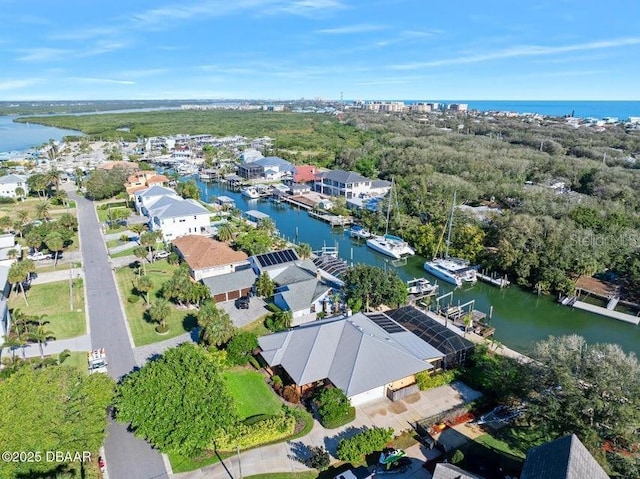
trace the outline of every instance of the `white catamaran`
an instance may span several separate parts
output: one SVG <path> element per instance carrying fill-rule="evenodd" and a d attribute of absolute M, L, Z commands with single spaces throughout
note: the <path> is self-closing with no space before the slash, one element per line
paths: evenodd
<path fill-rule="evenodd" d="M 385 234 L 381 236 L 375 235 L 366 240 L 367 246 L 376 251 L 396 259 L 400 259 L 405 257 L 414 255 L 415 251 L 400 237 L 388 234 L 389 219 L 393 186 L 393 180 L 389 194 L 389 202 L 387 212 Z"/>
<path fill-rule="evenodd" d="M 451 235 L 451 231 L 456 200 L 456 195 L 454 191 L 454 196 L 450 218 L 449 220 L 445 254 L 443 258 L 434 257 L 431 261 L 424 262 L 424 269 L 430 274 L 451 284 L 458 286 L 462 286 L 463 282 L 475 283 L 477 280 L 475 267 L 470 266 L 468 261 L 462 259 L 449 257 L 448 253 Z"/>

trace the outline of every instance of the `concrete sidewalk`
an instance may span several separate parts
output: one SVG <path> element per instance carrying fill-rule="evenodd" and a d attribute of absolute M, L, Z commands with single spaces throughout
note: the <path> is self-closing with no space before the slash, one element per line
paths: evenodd
<path fill-rule="evenodd" d="M 68 269 L 38 273 L 37 272 L 37 277 L 31 280 L 31 285 L 35 285 L 55 282 L 62 281 L 68 281 L 72 279 L 84 278 L 84 273 L 82 268 L 71 268 L 73 269 Z"/>
<path fill-rule="evenodd" d="M 44 356 L 56 355 L 60 354 L 63 350 L 88 352 L 92 349 L 90 335 L 86 334 L 75 338 L 61 340 L 49 341 L 43 348 Z M 24 358 L 40 357 L 40 350 L 37 343 L 30 343 L 24 347 Z M 9 348 L 5 348 L 1 351 L 4 358 L 13 354 Z M 15 348 L 15 356 L 23 358 L 23 348 Z"/>

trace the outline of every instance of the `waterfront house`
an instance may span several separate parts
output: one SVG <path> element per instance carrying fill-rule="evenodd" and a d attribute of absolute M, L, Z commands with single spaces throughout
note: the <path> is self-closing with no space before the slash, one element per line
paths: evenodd
<path fill-rule="evenodd" d="M 4 197 L 15 198 L 19 196 L 16 192 L 18 188 L 22 189 L 21 197 L 27 197 L 29 190 L 27 183 L 27 177 L 22 175 L 10 174 L 0 177 L 0 196 Z"/>
<path fill-rule="evenodd" d="M 255 165 L 263 166 L 263 175 L 265 179 L 271 180 L 280 179 L 294 174 L 295 166 L 290 162 L 279 157 L 271 156 L 256 160 L 250 164 Z"/>
<path fill-rule="evenodd" d="M 177 199 L 181 198 L 174 190 L 166 187 L 158 186 L 154 186 L 138 191 L 134 193 L 135 199 L 135 207 L 139 214 L 148 216 L 147 212 L 153 205 L 155 203 L 162 198 L 167 197 L 172 197 Z"/>
<path fill-rule="evenodd" d="M 156 201 L 147 211 L 147 215 L 151 232 L 161 230 L 163 242 L 168 242 L 182 236 L 193 234 L 204 235 L 208 236 L 211 234 L 210 217 L 211 213 L 199 203 L 192 199 L 183 199 L 180 197 L 166 196 Z"/>
<path fill-rule="evenodd" d="M 313 182 L 316 176 L 319 172 L 317 166 L 313 165 L 296 165 L 293 176 L 293 181 L 296 183 L 309 183 Z"/>
<path fill-rule="evenodd" d="M 330 318 L 309 323 L 282 332 L 260 337 L 259 342 L 262 357 L 274 373 L 296 385 L 301 393 L 310 392 L 318 385 L 332 385 L 343 390 L 353 406 L 391 396 L 402 390 L 417 390 L 414 374 L 433 369 L 432 361 L 438 361 L 442 353 L 415 336 L 381 313 L 359 313 L 350 317 Z"/>
<path fill-rule="evenodd" d="M 317 314 L 325 309 L 328 305 L 332 294 L 339 286 L 324 279 L 315 264 L 310 260 L 302 260 L 288 266 L 272 278 L 276 286 L 273 303 L 282 310 L 291 311 L 292 315 L 292 325 L 297 325 L 317 319 Z"/>
<path fill-rule="evenodd" d="M 294 264 L 300 261 L 300 258 L 294 249 L 287 249 L 251 256 L 249 259 L 250 264 L 256 275 L 259 276 L 265 271 L 269 276 L 272 279 L 283 271 L 289 266 Z"/>
<path fill-rule="evenodd" d="M 245 269 L 249 268 L 248 256 L 243 252 L 232 249 L 228 244 L 200 235 L 187 235 L 174 239 L 172 243 L 174 249 L 178 255 L 189 267 L 191 277 L 196 281 L 215 276 L 225 275 L 236 271 L 240 269 Z"/>
<path fill-rule="evenodd" d="M 292 183 L 289 187 L 289 191 L 293 196 L 300 195 L 311 192 L 311 185 L 307 183 Z"/>
<path fill-rule="evenodd" d="M 213 299 L 217 303 L 234 300 L 243 296 L 248 296 L 253 292 L 256 279 L 254 271 L 250 268 L 239 269 L 231 273 L 215 276 L 203 278 L 202 283 L 207 286 Z"/>
<path fill-rule="evenodd" d="M 262 179 L 264 176 L 264 167 L 254 162 L 250 163 L 242 164 L 238 166 L 237 175 L 243 179 L 247 180 Z"/>
<path fill-rule="evenodd" d="M 159 174 L 154 171 L 140 171 L 131 175 L 130 175 L 124 185 L 128 194 L 133 195 L 138 191 L 142 191 L 153 186 L 165 186 L 170 180 L 164 175 Z"/>
<path fill-rule="evenodd" d="M 255 148 L 249 148 L 240 153 L 240 158 L 241 162 L 246 164 L 251 163 L 257 160 L 264 158 L 263 154 Z"/>
<path fill-rule="evenodd" d="M 384 180 L 372 180 L 352 171 L 336 170 L 318 173 L 315 177 L 314 182 L 314 191 L 331 196 L 341 196 L 347 199 L 369 195 L 369 196 L 386 194 L 391 189 L 391 183 Z"/>

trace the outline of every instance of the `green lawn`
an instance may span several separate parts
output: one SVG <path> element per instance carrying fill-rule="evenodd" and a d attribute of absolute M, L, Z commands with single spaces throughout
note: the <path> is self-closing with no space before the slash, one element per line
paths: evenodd
<path fill-rule="evenodd" d="M 245 331 L 254 333 L 258 337 L 270 334 L 272 333 L 264 325 L 265 318 L 271 314 L 270 313 L 264 315 L 256 320 L 240 328 Z"/>
<path fill-rule="evenodd" d="M 514 425 L 516 426 L 507 426 L 491 433 L 480 436 L 474 441 L 494 451 L 524 459 L 529 448 L 539 445 L 553 438 L 545 438 L 542 433 L 534 427 Z"/>
<path fill-rule="evenodd" d="M 11 310 L 19 309 L 29 315 L 46 315 L 46 320 L 51 323 L 46 326 L 54 333 L 56 339 L 66 339 L 84 335 L 86 331 L 84 291 L 82 279 L 74 279 L 73 284 L 73 310 L 70 312 L 69 289 L 69 281 L 62 281 L 32 286 L 27 292 L 27 306 L 21 293 L 12 292 L 8 302 Z"/>
<path fill-rule="evenodd" d="M 239 418 L 244 419 L 258 415 L 274 415 L 278 414 L 282 407 L 282 403 L 268 386 L 260 373 L 245 369 L 237 369 L 224 372 L 223 377 L 231 395 L 234 397 L 238 410 Z"/>
<path fill-rule="evenodd" d="M 161 335 L 154 330 L 157 324 L 149 321 L 146 315 L 146 305 L 142 297 L 135 303 L 129 303 L 128 298 L 133 295 L 135 290 L 134 286 L 137 276 L 136 269 L 129 267 L 124 267 L 116 270 L 116 278 L 132 335 L 136 346 L 140 346 L 165 340 L 179 335 L 189 331 L 196 326 L 196 320 L 197 310 L 180 310 L 172 306 L 172 312 L 167 322 L 169 329 L 168 333 Z M 165 261 L 158 261 L 152 264 L 146 264 L 146 273 L 153 283 L 153 288 L 150 294 L 151 300 L 158 296 L 162 284 L 169 279 L 177 267 L 169 264 Z"/>
<path fill-rule="evenodd" d="M 51 272 L 54 271 L 66 271 L 72 268 L 76 271 L 72 272 L 75 277 L 80 272 L 81 264 L 80 262 L 66 263 L 59 263 L 55 267 L 52 262 L 47 262 L 47 265 L 38 264 L 36 261 L 37 273 Z"/>
<path fill-rule="evenodd" d="M 61 364 L 66 367 L 70 367 L 74 368 L 83 373 L 88 374 L 87 353 L 79 351 L 70 352 L 70 356 Z"/>

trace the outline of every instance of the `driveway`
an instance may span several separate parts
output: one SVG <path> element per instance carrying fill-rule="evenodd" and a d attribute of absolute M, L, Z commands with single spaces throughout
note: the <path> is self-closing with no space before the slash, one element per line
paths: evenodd
<path fill-rule="evenodd" d="M 263 299 L 256 297 L 251 297 L 250 303 L 248 309 L 239 309 L 235 307 L 235 300 L 217 303 L 217 306 L 228 313 L 235 327 L 243 327 L 259 319 L 269 312 L 266 308 L 266 304 Z"/>
<path fill-rule="evenodd" d="M 113 273 L 94 207 L 93 202 L 79 196 L 74 192 L 69 192 L 69 197 L 77 202 L 78 217 L 85 277 L 86 299 L 91 329 L 91 341 L 93 349 L 105 347 L 109 363 L 109 374 L 116 380 L 131 371 L 136 365 L 121 303 L 117 291 Z M 111 478 L 144 479 L 168 479 L 168 475 L 162 456 L 145 441 L 137 438 L 127 430 L 126 426 L 110 420 L 107 427 L 107 435 L 104 446 L 106 460 Z"/>

